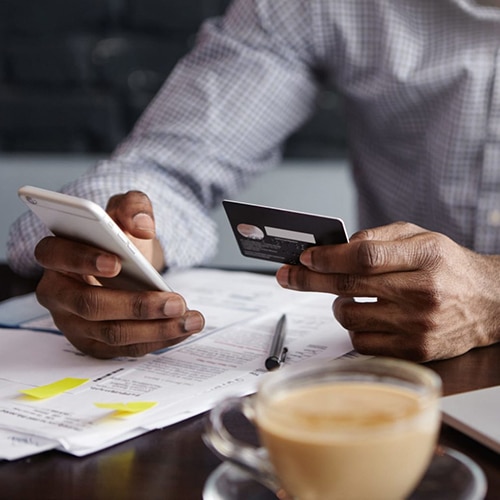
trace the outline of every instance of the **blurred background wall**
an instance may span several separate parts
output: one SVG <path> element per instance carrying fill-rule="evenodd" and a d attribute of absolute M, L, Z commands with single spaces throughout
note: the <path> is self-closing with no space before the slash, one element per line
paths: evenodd
<path fill-rule="evenodd" d="M 111 152 L 126 135 L 180 58 L 192 47 L 197 30 L 205 18 L 223 14 L 230 0 L 0 0 L 0 262 L 5 260 L 5 245 L 9 224 L 24 210 L 15 193 L 18 187 L 26 183 L 56 189 L 81 173 Z M 333 89 L 325 87 L 318 98 L 316 114 L 286 142 L 283 164 L 260 179 L 240 196 L 241 200 L 343 217 L 350 233 L 355 230 L 354 195 L 346 158 L 346 143 L 341 104 Z M 213 264 L 228 267 L 262 267 L 260 262 L 240 257 L 224 216 L 219 208 L 213 213 L 221 232 L 220 250 Z"/>

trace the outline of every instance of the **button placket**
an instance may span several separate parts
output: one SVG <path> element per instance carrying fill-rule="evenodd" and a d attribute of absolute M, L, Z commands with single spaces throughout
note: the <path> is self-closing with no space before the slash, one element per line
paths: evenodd
<path fill-rule="evenodd" d="M 487 125 L 487 138 L 484 149 L 481 180 L 479 186 L 475 239 L 475 248 L 481 252 L 491 252 L 500 242 L 500 77 L 500 48 L 496 48 L 495 59 L 489 115 Z"/>

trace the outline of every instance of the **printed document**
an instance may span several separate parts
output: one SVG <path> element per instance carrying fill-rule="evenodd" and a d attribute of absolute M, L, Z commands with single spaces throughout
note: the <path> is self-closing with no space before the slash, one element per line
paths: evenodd
<path fill-rule="evenodd" d="M 57 330 L 46 310 L 37 304 L 34 294 L 0 303 L 0 367 L 0 458 L 11 460 L 54 448 L 79 456 L 94 452 L 156 428 L 164 427 L 209 410 L 222 398 L 231 395 L 243 396 L 255 392 L 257 380 L 267 372 L 264 366 L 276 324 L 282 314 L 287 313 L 286 363 L 291 365 L 309 359 L 332 359 L 351 352 L 352 346 L 348 334 L 334 319 L 332 309 L 334 295 L 286 290 L 277 285 L 274 277 L 242 272 L 230 272 L 207 269 L 195 269 L 168 274 L 169 284 L 186 298 L 189 307 L 201 310 L 207 319 L 204 331 L 171 348 L 139 358 L 120 358 L 109 360 L 97 360 L 78 351 Z"/>

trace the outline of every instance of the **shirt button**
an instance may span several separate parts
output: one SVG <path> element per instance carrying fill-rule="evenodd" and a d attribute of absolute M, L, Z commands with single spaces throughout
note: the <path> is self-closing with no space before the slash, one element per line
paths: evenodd
<path fill-rule="evenodd" d="M 495 209 L 490 212 L 489 211 L 488 220 L 489 225 L 494 226 L 500 226 L 500 211 L 499 209 Z"/>

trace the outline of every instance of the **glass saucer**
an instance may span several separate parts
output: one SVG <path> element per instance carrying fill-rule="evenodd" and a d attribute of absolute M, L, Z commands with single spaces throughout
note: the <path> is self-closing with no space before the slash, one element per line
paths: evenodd
<path fill-rule="evenodd" d="M 482 500 L 486 494 L 487 484 L 484 473 L 478 465 L 465 455 L 453 449 L 440 447 L 435 454 L 427 472 L 419 485 L 408 500 Z M 207 480 L 203 493 L 203 500 L 276 500 L 277 496 L 255 480 L 244 470 L 228 462 L 224 462 L 216 469 L 212 473 Z"/>

